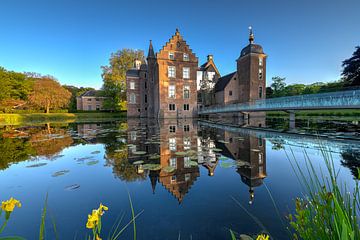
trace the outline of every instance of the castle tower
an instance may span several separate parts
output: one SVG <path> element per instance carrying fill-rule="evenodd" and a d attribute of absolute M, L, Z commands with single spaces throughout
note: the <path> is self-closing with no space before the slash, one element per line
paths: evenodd
<path fill-rule="evenodd" d="M 263 48 L 259 45 L 254 43 L 254 35 L 251 27 L 249 27 L 250 32 L 249 35 L 249 44 L 244 48 L 243 48 L 239 57 L 237 60 L 237 71 L 239 82 L 239 95 L 238 93 L 240 103 L 249 102 L 256 100 L 265 98 L 266 88 L 266 59 L 267 55 L 263 52 Z"/>
<path fill-rule="evenodd" d="M 153 44 L 152 46 L 152 41 L 150 40 L 147 59 L 147 71 L 146 82 L 147 102 L 148 102 L 147 107 L 147 117 L 154 117 L 155 111 L 154 107 L 156 102 L 158 102 L 156 98 L 155 99 L 156 94 L 155 91 L 156 87 L 154 86 L 158 86 L 158 82 L 156 80 L 156 75 L 155 77 L 156 69 L 156 57 L 154 51 Z"/>

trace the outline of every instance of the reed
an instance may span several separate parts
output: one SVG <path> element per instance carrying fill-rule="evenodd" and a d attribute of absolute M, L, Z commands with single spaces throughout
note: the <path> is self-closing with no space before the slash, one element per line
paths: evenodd
<path fill-rule="evenodd" d="M 319 177 L 309 156 L 304 151 L 305 165 L 305 169 L 301 168 L 292 151 L 288 157 L 297 176 L 304 190 L 304 196 L 296 198 L 295 205 L 295 214 L 289 214 L 290 227 L 293 231 L 293 239 L 302 239 L 311 240 L 316 239 L 333 240 L 337 239 L 348 240 L 360 239 L 360 229 L 358 215 L 360 211 L 360 198 L 358 180 L 356 180 L 356 184 L 350 193 L 345 183 L 343 185 L 338 178 L 339 170 L 335 168 L 333 159 L 329 151 L 322 145 L 321 152 L 324 159 L 326 166 L 325 172 L 321 172 Z"/>

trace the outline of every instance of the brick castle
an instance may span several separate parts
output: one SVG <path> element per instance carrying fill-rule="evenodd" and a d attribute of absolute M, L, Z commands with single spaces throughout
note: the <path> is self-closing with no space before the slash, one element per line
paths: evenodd
<path fill-rule="evenodd" d="M 241 52 L 239 57 L 236 61 L 237 65 L 236 71 L 221 77 L 221 76 L 214 62 L 212 55 L 208 55 L 206 63 L 198 67 L 198 58 L 177 29 L 175 33 L 165 45 L 155 54 L 151 40 L 146 61 L 135 61 L 134 68 L 128 70 L 126 75 L 127 93 L 127 117 L 161 118 L 188 118 L 197 117 L 197 111 L 200 107 L 212 105 L 219 105 L 250 102 L 260 99 L 265 98 L 266 88 L 266 55 L 260 45 L 254 43 L 254 35 L 250 27 L 249 43 Z M 203 86 L 206 81 L 212 83 L 208 85 L 208 96 L 206 99 L 199 94 L 203 91 Z"/>

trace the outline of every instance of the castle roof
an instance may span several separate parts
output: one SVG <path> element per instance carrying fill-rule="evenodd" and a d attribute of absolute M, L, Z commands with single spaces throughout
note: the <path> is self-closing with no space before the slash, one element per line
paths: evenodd
<path fill-rule="evenodd" d="M 218 81 L 216 83 L 214 89 L 215 87 L 215 92 L 223 91 L 232 78 L 237 72 L 236 71 L 219 78 Z"/>
<path fill-rule="evenodd" d="M 139 77 L 139 70 L 134 68 L 135 69 L 130 69 L 126 72 L 126 76 L 135 77 Z"/>
<path fill-rule="evenodd" d="M 264 54 L 262 46 L 257 44 L 251 43 L 250 44 L 246 46 L 246 47 L 242 49 L 240 57 L 242 57 L 243 56 L 251 53 Z"/>
<path fill-rule="evenodd" d="M 204 71 L 208 70 L 211 67 L 213 67 L 214 70 L 219 76 L 220 74 L 213 60 L 212 59 L 208 59 L 207 62 L 206 62 L 199 67 L 199 70 Z"/>
<path fill-rule="evenodd" d="M 87 91 L 80 95 L 80 97 L 98 97 L 102 95 L 103 91 L 99 90 L 91 90 Z"/>

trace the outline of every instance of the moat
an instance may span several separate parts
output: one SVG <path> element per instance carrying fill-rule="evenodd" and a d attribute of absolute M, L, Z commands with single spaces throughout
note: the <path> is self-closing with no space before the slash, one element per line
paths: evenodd
<path fill-rule="evenodd" d="M 5 126 L 1 128 L 0 149 L 0 185 L 1 201 L 14 196 L 22 202 L 22 207 L 15 211 L 3 235 L 17 235 L 30 239 L 38 238 L 41 210 L 48 192 L 48 213 L 55 221 L 60 239 L 83 238 L 88 231 L 85 227 L 88 213 L 102 203 L 110 208 L 103 217 L 103 233 L 109 232 L 118 218 L 124 214 L 124 225 L 131 216 L 128 195 L 129 191 L 136 212 L 144 212 L 136 219 L 137 239 L 206 239 L 230 239 L 229 230 L 251 235 L 266 231 L 275 239 L 289 239 L 287 215 L 294 212 L 296 197 L 301 197 L 303 192 L 292 166 L 296 162 L 305 169 L 304 154 L 308 155 L 320 176 L 320 169 L 325 169 L 325 163 L 321 154 L 322 148 L 331 153 L 336 168 L 340 169 L 338 178 L 351 189 L 355 186 L 355 177 L 360 166 L 360 125 L 356 119 L 331 119 L 311 118 L 297 119 L 296 129 L 290 129 L 287 121 L 281 118 L 254 119 L 254 123 L 242 128 L 235 127 L 231 121 L 219 120 L 215 123 L 195 120 L 145 120 L 131 119 L 124 121 L 48 124 L 28 126 Z M 47 239 L 55 239 L 50 220 L 46 227 Z M 129 226 L 120 239 L 132 239 L 133 229 Z"/>

